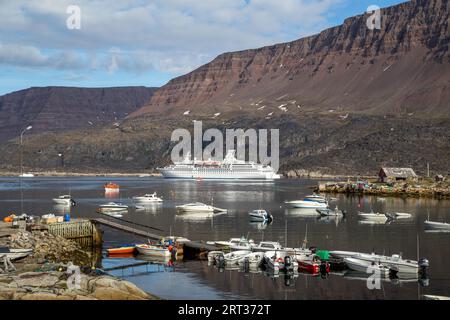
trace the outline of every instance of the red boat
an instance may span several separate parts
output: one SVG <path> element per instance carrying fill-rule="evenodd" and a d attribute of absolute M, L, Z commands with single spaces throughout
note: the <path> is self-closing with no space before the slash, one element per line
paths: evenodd
<path fill-rule="evenodd" d="M 310 260 L 302 261 L 298 260 L 299 270 L 305 272 L 313 274 L 319 274 L 321 270 L 320 268 L 321 264 L 321 262 L 319 261 L 312 261 Z M 329 263 L 325 262 L 326 268 L 326 273 L 328 273 L 330 272 L 330 268 Z"/>
<path fill-rule="evenodd" d="M 126 246 L 114 248 L 107 249 L 108 254 L 111 255 L 133 254 L 135 251 L 136 250 L 134 245 L 132 246 Z"/>

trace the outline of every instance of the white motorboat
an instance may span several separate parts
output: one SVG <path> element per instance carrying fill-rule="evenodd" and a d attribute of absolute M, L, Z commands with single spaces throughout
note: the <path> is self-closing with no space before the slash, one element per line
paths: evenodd
<path fill-rule="evenodd" d="M 269 214 L 268 214 L 266 210 L 258 209 L 260 210 L 254 210 L 248 213 L 251 220 L 254 221 L 268 222 L 273 220 L 273 216 Z"/>
<path fill-rule="evenodd" d="M 437 230 L 450 231 L 450 225 L 449 223 L 437 222 L 427 220 L 424 222 L 425 228 L 433 230 Z"/>
<path fill-rule="evenodd" d="M 171 253 L 168 248 L 164 247 L 147 244 L 136 244 L 136 248 L 139 253 L 145 255 L 159 257 L 166 257 L 171 256 Z"/>
<path fill-rule="evenodd" d="M 226 254 L 224 255 L 225 265 L 229 267 L 231 266 L 238 265 L 238 261 L 248 255 L 252 253 L 251 252 L 250 250 L 237 250 L 239 251 L 234 251 Z"/>
<path fill-rule="evenodd" d="M 362 260 L 354 258 L 352 258 L 346 257 L 348 258 L 344 258 L 344 262 L 345 262 L 349 269 L 370 274 L 377 274 L 381 276 L 388 276 L 390 272 L 390 268 L 384 264 Z"/>
<path fill-rule="evenodd" d="M 292 201 L 285 201 L 285 204 L 290 206 L 294 208 L 310 208 L 314 209 L 323 208 L 327 208 L 328 206 L 327 202 L 323 203 L 314 201 L 304 200 L 294 200 Z"/>
<path fill-rule="evenodd" d="M 326 203 L 327 201 L 328 200 L 324 197 L 320 195 L 316 194 L 311 194 L 313 195 L 309 195 L 305 196 L 305 200 L 308 201 L 312 201 L 322 203 Z"/>
<path fill-rule="evenodd" d="M 362 253 L 356 253 L 352 255 L 345 254 L 345 251 L 338 255 L 333 250 L 329 253 L 335 256 L 339 256 L 345 258 L 354 258 L 363 261 L 371 263 L 376 263 L 383 264 L 391 270 L 395 272 L 400 273 L 417 274 L 421 269 L 429 266 L 428 260 L 422 259 L 419 261 L 404 259 L 398 254 L 394 254 L 391 256 L 378 255 L 374 253 L 370 254 Z"/>
<path fill-rule="evenodd" d="M 146 194 L 142 196 L 136 196 L 132 198 L 134 201 L 142 203 L 158 203 L 163 202 L 163 199 L 161 197 L 157 197 L 156 191 L 155 193 L 150 194 Z"/>
<path fill-rule="evenodd" d="M 291 256 L 290 256 L 288 252 L 283 250 L 278 251 L 268 251 L 264 253 L 264 260 L 267 267 L 275 272 L 282 271 L 298 271 L 298 262 Z"/>
<path fill-rule="evenodd" d="M 62 195 L 57 198 L 52 199 L 53 201 L 54 202 L 59 205 L 71 206 L 75 205 L 75 202 L 70 195 Z"/>
<path fill-rule="evenodd" d="M 228 248 L 232 250 L 251 250 L 255 245 L 254 241 L 250 238 L 249 240 L 244 237 L 240 237 L 242 238 L 232 238 L 228 241 L 215 241 L 215 244 L 222 247 Z"/>
<path fill-rule="evenodd" d="M 395 212 L 393 213 L 386 213 L 386 216 L 390 219 L 404 219 L 411 218 L 412 216 L 412 215 L 408 213 Z"/>
<path fill-rule="evenodd" d="M 34 177 L 34 174 L 30 173 L 24 173 L 18 176 L 24 178 L 29 178 Z"/>
<path fill-rule="evenodd" d="M 380 221 L 384 221 L 388 220 L 388 218 L 385 214 L 372 212 L 370 213 L 358 212 L 358 217 L 363 219 L 367 219 Z"/>
<path fill-rule="evenodd" d="M 0 258 L 7 258 L 11 261 L 18 260 L 26 257 L 32 253 L 34 249 L 14 249 L 6 247 L 0 247 Z"/>
<path fill-rule="evenodd" d="M 112 202 L 110 202 L 99 206 L 99 210 L 103 212 L 105 211 L 109 212 L 114 211 L 123 211 L 128 210 L 129 206 L 121 203 Z"/>
<path fill-rule="evenodd" d="M 249 269 L 254 270 L 259 268 L 262 263 L 264 259 L 264 253 L 262 252 L 253 252 L 249 254 L 238 260 L 238 264 L 241 268 L 244 267 L 244 269 L 247 265 Z"/>
<path fill-rule="evenodd" d="M 348 257 L 352 257 L 361 253 L 357 252 L 351 251 L 329 251 L 329 254 L 334 257 L 343 259 Z"/>
<path fill-rule="evenodd" d="M 214 213 L 219 212 L 225 212 L 228 210 L 219 208 L 213 206 L 202 203 L 197 202 L 195 203 L 191 203 L 183 205 L 176 206 L 176 209 L 180 212 L 210 212 Z"/>
<path fill-rule="evenodd" d="M 258 244 L 259 245 L 253 246 L 252 250 L 255 252 L 263 252 L 270 251 L 281 250 L 282 248 L 282 247 L 279 242 L 263 241 Z"/>

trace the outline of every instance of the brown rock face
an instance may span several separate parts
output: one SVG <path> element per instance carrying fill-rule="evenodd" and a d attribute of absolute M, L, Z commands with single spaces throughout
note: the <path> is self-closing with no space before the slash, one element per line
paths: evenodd
<path fill-rule="evenodd" d="M 122 119 L 132 112 L 138 109 L 150 100 L 154 90 L 153 88 L 139 87 L 104 88 L 81 88 L 59 87 L 46 87 L 42 88 L 31 88 L 11 93 L 0 97 L 0 142 L 8 139 L 19 136 L 21 130 L 31 124 L 34 129 L 29 133 L 52 132 L 59 132 L 99 125 Z"/>
<path fill-rule="evenodd" d="M 293 101 L 304 110 L 336 110 L 374 114 L 399 113 L 403 114 L 414 113 L 425 115 L 449 115 L 450 88 L 449 40 L 450 36 L 449 17 L 449 2 L 445 0 L 414 0 L 403 4 L 383 9 L 381 30 L 369 30 L 366 24 L 369 14 L 348 18 L 342 25 L 328 29 L 316 35 L 291 42 L 250 50 L 222 54 L 211 62 L 186 75 L 174 79 L 155 93 L 149 104 L 136 112 L 132 116 L 148 113 L 179 114 L 192 108 L 191 114 L 201 114 L 245 110 L 252 112 L 256 109 L 252 104 L 259 102 L 259 106 L 265 105 L 275 109 L 284 102 Z"/>

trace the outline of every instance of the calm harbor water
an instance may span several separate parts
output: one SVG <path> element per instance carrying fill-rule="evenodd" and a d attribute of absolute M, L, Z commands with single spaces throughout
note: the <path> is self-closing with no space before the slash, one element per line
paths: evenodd
<path fill-rule="evenodd" d="M 383 281 L 380 290 L 368 290 L 365 277 L 354 273 L 332 273 L 325 279 L 302 274 L 291 280 L 281 275 L 276 279 L 261 273 L 247 273 L 226 270 L 222 272 L 208 266 L 206 261 L 175 261 L 173 266 L 149 265 L 113 271 L 111 273 L 132 282 L 147 291 L 169 299 L 418 299 L 422 294 L 450 295 L 450 233 L 425 233 L 423 223 L 428 214 L 433 221 L 450 221 L 450 201 L 429 199 L 413 199 L 362 197 L 339 195 L 336 204 L 348 212 L 344 219 L 306 217 L 299 209 L 287 209 L 284 204 L 285 200 L 299 199 L 312 192 L 310 187 L 318 185 L 316 180 L 280 180 L 272 183 L 260 182 L 177 181 L 154 178 L 46 177 L 24 178 L 22 192 L 18 177 L 2 177 L 0 181 L 0 219 L 13 212 L 20 212 L 22 204 L 26 213 L 36 215 L 51 213 L 62 214 L 67 212 L 67 208 L 55 206 L 51 199 L 62 194 L 71 194 L 78 204 L 69 210 L 72 217 L 97 217 L 104 216 L 95 212 L 98 205 L 111 201 L 119 201 L 130 205 L 132 196 L 155 192 L 164 197 L 163 204 L 150 206 L 144 210 L 129 209 L 122 219 L 163 229 L 165 235 L 171 234 L 186 237 L 192 240 L 227 240 L 232 237 L 248 236 L 257 242 L 263 239 L 275 241 L 291 246 L 297 246 L 304 240 L 306 228 L 308 245 L 330 250 L 345 250 L 391 254 L 401 252 L 405 258 L 417 259 L 417 235 L 419 239 L 420 256 L 428 258 L 430 263 L 427 282 L 415 279 L 389 280 Z M 175 205 L 197 201 L 208 203 L 213 202 L 215 206 L 228 209 L 228 213 L 212 217 L 197 215 L 180 216 L 176 214 Z M 357 217 L 357 210 L 370 212 L 371 208 L 375 211 L 390 212 L 407 212 L 413 214 L 412 218 L 399 220 L 386 224 L 366 224 Z M 104 249 L 126 243 L 145 242 L 144 239 L 104 227 Z M 274 216 L 274 222 L 267 226 L 249 223 L 247 212 L 259 208 L 264 208 Z M 139 258 L 110 259 L 104 254 L 98 263 L 100 267 L 107 268 L 140 262 Z M 120 184 L 120 194 L 105 194 L 103 184 L 110 181 Z"/>

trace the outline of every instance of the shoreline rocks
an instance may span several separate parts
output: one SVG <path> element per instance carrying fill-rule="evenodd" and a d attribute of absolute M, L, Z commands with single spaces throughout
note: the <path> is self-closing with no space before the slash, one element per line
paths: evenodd
<path fill-rule="evenodd" d="M 83 249 L 79 244 L 74 241 L 50 234 L 45 231 L 20 231 L 12 234 L 8 237 L 0 238 L 0 246 L 5 246 L 17 249 L 34 249 L 33 253 L 21 260 L 13 261 L 16 271 L 0 274 L 0 300 L 129 300 L 142 300 L 159 299 L 142 290 L 132 283 L 104 274 L 101 270 L 93 268 L 92 253 Z"/>

